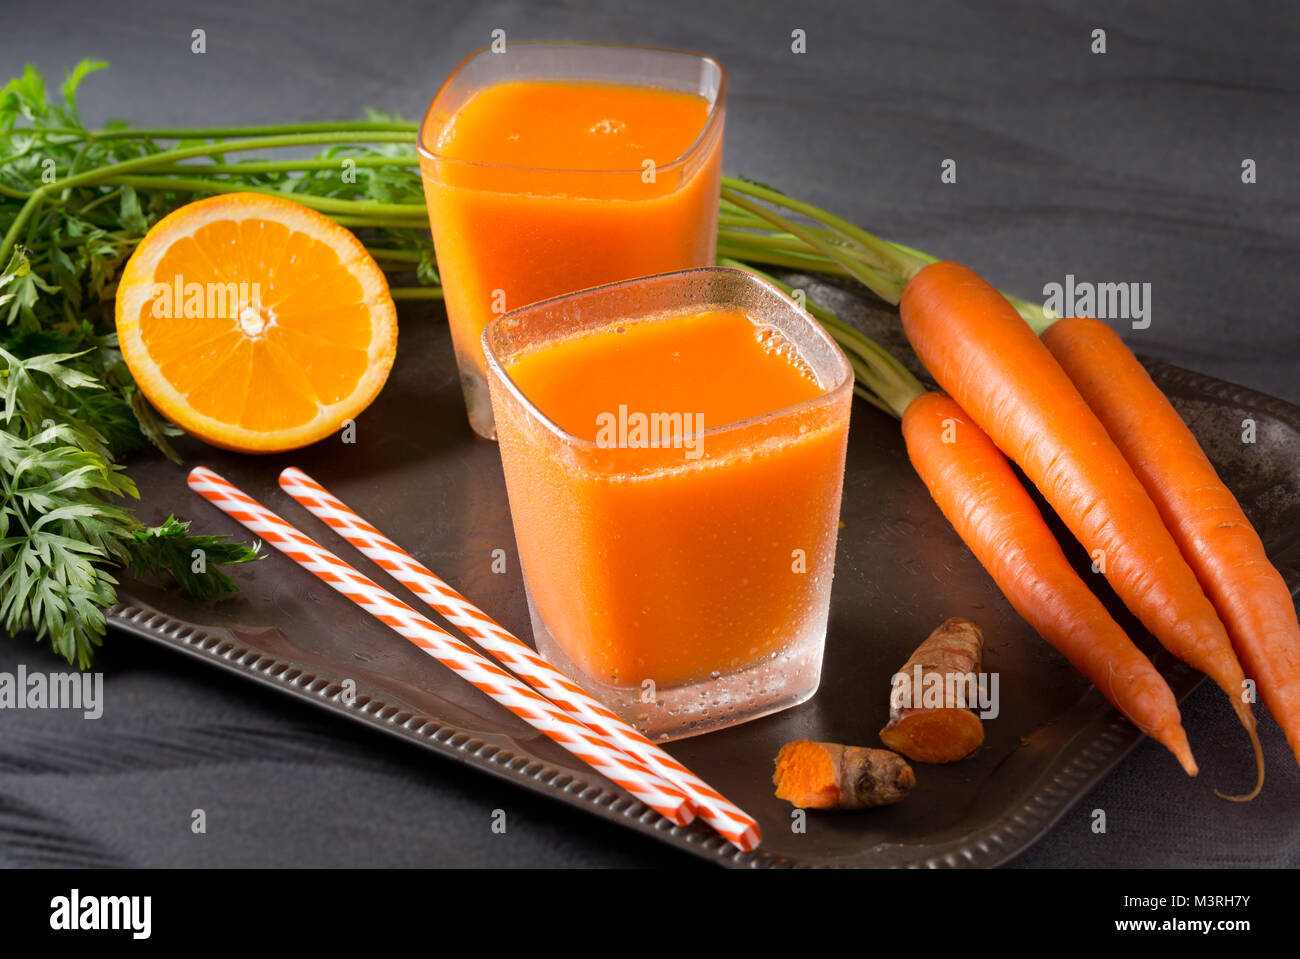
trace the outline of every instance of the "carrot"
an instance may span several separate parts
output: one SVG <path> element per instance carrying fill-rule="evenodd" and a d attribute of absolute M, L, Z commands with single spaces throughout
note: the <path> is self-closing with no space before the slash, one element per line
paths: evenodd
<path fill-rule="evenodd" d="M 1170 749 L 1190 776 L 1197 773 L 1173 694 L 1164 680 L 1073 570 L 1034 503 L 996 446 L 949 397 L 928 393 L 913 374 L 880 345 L 809 299 L 807 307 L 848 352 L 859 381 L 854 393 L 901 420 L 910 458 L 938 505 L 1022 617 L 1069 660 L 1122 713 L 1141 730 Z M 789 285 L 748 265 L 720 259 L 719 264 L 741 267 L 791 292 Z M 951 438 L 946 432 L 949 419 L 956 428 Z M 784 230 L 793 226 L 776 216 Z"/>
<path fill-rule="evenodd" d="M 1175 698 L 1166 682 L 1075 572 L 1035 504 L 1000 451 L 951 398 L 929 392 L 912 401 L 903 415 L 903 432 L 911 462 L 942 511 L 1019 614 L 1050 644 L 1063 654 L 1134 725 L 1170 750 L 1190 776 L 1197 773 Z"/>
<path fill-rule="evenodd" d="M 1056 321 L 1041 337 L 1103 425 L 1155 503 L 1179 547 L 1223 621 L 1247 675 L 1255 680 L 1262 699 L 1281 727 L 1300 762 L 1300 624 L 1287 585 L 1267 557 L 1262 542 L 1232 493 L 1225 487 L 1191 431 L 1117 333 L 1095 319 L 1073 318 Z"/>
<path fill-rule="evenodd" d="M 800 740 L 784 744 L 776 758 L 773 778 L 777 798 L 785 799 L 798 808 L 847 810 L 869 808 L 896 803 L 907 796 L 915 786 L 915 773 L 901 756 L 886 750 Z"/>
<path fill-rule="evenodd" d="M 1255 790 L 1237 799 L 1252 799 L 1263 786 L 1263 756 L 1250 703 L 1244 699 L 1245 676 L 1223 625 L 1142 484 L 1067 375 L 1015 308 L 996 290 L 967 267 L 939 261 L 916 272 L 902 293 L 900 308 L 904 330 L 917 355 L 936 380 L 1006 454 L 1020 466 L 1091 555 L 1120 598 L 1166 649 L 1215 681 L 1224 690 L 1253 744 L 1258 772 Z"/>

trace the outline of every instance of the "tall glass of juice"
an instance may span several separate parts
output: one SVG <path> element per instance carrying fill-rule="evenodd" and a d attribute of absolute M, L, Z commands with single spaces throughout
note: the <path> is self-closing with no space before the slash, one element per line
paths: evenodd
<path fill-rule="evenodd" d="M 817 689 L 827 625 L 853 378 L 849 363 L 824 330 L 780 290 L 747 272 L 713 267 L 626 281 L 535 304 L 491 322 L 483 338 L 492 403 L 537 650 L 648 735 L 661 740 L 689 736 L 741 722 L 803 702 Z"/>
<path fill-rule="evenodd" d="M 677 51 L 575 43 L 510 43 L 498 52 L 485 48 L 462 62 L 437 95 L 423 124 L 419 142 L 426 199 L 453 342 L 471 427 L 486 438 L 494 435 L 480 336 L 489 321 L 504 312 L 559 295 L 620 280 L 712 264 L 716 239 L 726 75 L 717 60 Z"/>

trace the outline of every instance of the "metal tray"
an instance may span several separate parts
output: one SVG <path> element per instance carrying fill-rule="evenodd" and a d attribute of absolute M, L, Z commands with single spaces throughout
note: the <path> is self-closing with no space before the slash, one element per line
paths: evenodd
<path fill-rule="evenodd" d="M 1017 616 L 939 512 L 907 461 L 897 423 L 863 402 L 853 412 L 831 618 L 821 689 L 809 703 L 777 715 L 668 746 L 675 756 L 759 819 L 765 838 L 758 850 L 742 855 L 702 824 L 675 828 L 277 553 L 235 574 L 242 590 L 231 598 L 200 604 L 157 586 L 127 579 L 108 620 L 120 628 L 652 836 L 728 866 L 992 866 L 1030 846 L 1140 739 L 1138 732 Z M 530 634 L 497 448 L 468 430 L 442 310 L 403 304 L 398 363 L 380 399 L 358 420 L 354 445 L 333 438 L 290 454 L 262 458 L 229 454 L 186 439 L 180 447 L 188 465 L 208 464 L 372 576 L 376 569 L 279 490 L 275 478 L 290 463 L 314 475 L 519 636 Z M 935 625 L 954 614 L 980 622 L 987 638 L 986 670 L 1001 673 L 1001 715 L 986 723 L 986 743 L 974 757 L 946 767 L 917 765 L 917 791 L 898 806 L 859 813 L 808 814 L 805 833 L 792 830 L 791 807 L 773 797 L 772 761 L 782 743 L 800 738 L 872 745 L 886 719 L 889 677 Z M 1189 422 L 1257 528 L 1293 591 L 1300 582 L 1300 407 L 1155 361 L 1147 366 Z M 183 470 L 155 457 L 132 465 L 148 521 L 160 522 L 170 511 L 193 519 L 195 529 L 245 535 L 243 528 L 187 491 Z M 796 285 L 910 358 L 894 311 L 848 287 L 798 277 Z M 1182 699 L 1201 678 L 1161 650 L 1111 596 L 1100 577 L 1089 579 Z M 1240 441 L 1245 418 L 1256 420 L 1257 443 Z M 493 573 L 494 550 L 506 551 L 506 572 Z M 1087 565 L 1083 550 L 1063 535 L 1081 570 Z"/>

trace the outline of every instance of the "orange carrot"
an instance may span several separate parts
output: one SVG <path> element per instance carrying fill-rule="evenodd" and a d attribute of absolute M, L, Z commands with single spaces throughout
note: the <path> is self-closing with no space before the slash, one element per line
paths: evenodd
<path fill-rule="evenodd" d="M 1262 542 L 1232 493 L 1224 485 L 1188 427 L 1119 336 L 1103 323 L 1093 319 L 1075 318 L 1056 321 L 1041 337 L 1104 426 L 1155 503 L 1179 547 L 1226 626 L 1247 675 L 1256 681 L 1262 699 L 1279 723 L 1300 762 L 1300 624 L 1287 585 L 1266 556 Z"/>
<path fill-rule="evenodd" d="M 1197 773 L 1173 692 L 1145 655 L 1133 643 L 1072 568 L 1057 541 L 1004 456 L 951 398 L 930 392 L 910 402 L 903 416 L 903 431 L 911 461 L 939 507 L 1020 615 L 1071 662 L 1134 725 L 1170 750 L 1190 776 Z"/>
<path fill-rule="evenodd" d="M 1245 676 L 1222 622 L 1179 550 L 1149 495 L 1074 385 L 1024 319 L 1001 294 L 972 271 L 955 263 L 937 262 L 917 272 L 902 294 L 900 309 L 906 335 L 918 356 L 937 381 L 1034 483 L 1105 574 L 1119 597 L 1166 649 L 1215 681 L 1225 692 L 1251 738 L 1258 769 L 1256 788 L 1241 800 L 1256 796 L 1263 783 L 1263 757 L 1250 704 L 1244 699 Z"/>
<path fill-rule="evenodd" d="M 851 354 L 860 383 L 854 392 L 904 421 L 904 434 L 913 464 L 948 519 L 1023 617 L 1097 687 L 1102 694 L 1140 729 L 1169 748 L 1191 776 L 1197 772 L 1172 691 L 1144 654 L 1139 651 L 1074 571 L 1034 503 L 994 444 L 950 398 L 928 393 L 912 373 L 880 345 L 811 302 L 809 306 Z M 780 281 L 747 266 L 743 267 L 779 285 Z"/>

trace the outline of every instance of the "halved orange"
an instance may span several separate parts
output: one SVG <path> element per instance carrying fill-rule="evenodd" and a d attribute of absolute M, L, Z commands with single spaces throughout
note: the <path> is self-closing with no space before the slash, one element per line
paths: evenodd
<path fill-rule="evenodd" d="M 142 393 L 166 418 L 214 446 L 245 452 L 272 452 L 296 448 L 324 438 L 365 409 L 383 386 L 396 355 L 397 315 L 383 273 L 355 235 L 314 210 L 284 199 L 253 193 L 219 195 L 186 205 L 159 221 L 140 243 L 124 269 L 117 292 L 116 323 L 122 354 Z"/>

